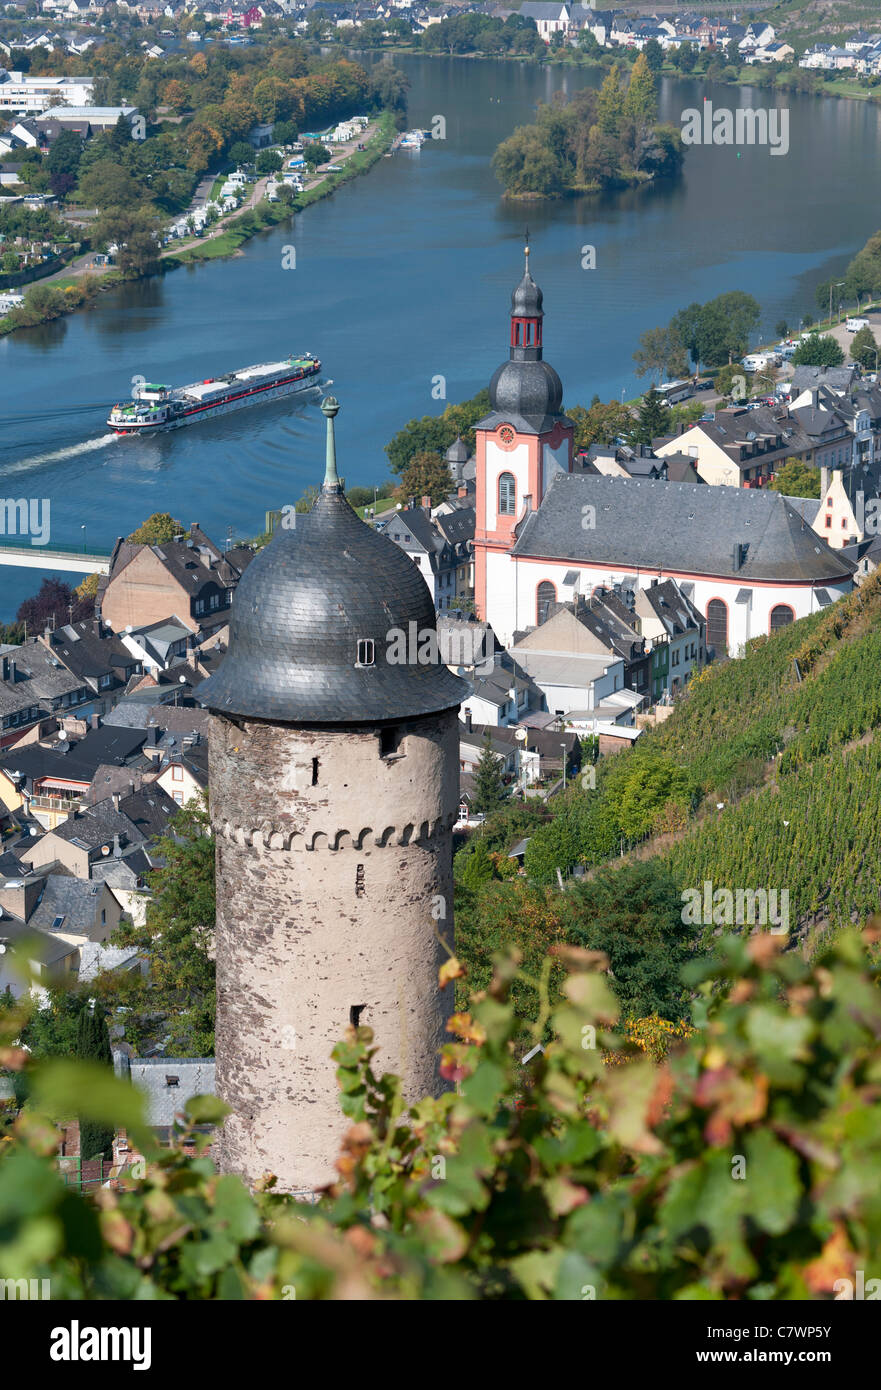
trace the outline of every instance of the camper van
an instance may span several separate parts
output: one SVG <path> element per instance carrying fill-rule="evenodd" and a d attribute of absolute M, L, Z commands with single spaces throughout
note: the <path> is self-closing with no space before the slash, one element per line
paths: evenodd
<path fill-rule="evenodd" d="M 868 318 L 864 317 L 849 317 L 846 321 L 846 328 L 848 332 L 854 333 L 862 329 L 870 327 Z"/>

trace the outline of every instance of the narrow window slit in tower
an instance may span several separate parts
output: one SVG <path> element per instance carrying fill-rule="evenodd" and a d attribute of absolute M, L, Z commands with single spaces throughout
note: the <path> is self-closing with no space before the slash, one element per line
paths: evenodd
<path fill-rule="evenodd" d="M 312 785 L 314 786 L 318 785 L 319 759 L 316 757 L 312 759 Z"/>
<path fill-rule="evenodd" d="M 356 872 L 355 889 L 357 897 L 363 897 L 365 892 L 364 865 L 359 863 L 356 867 Z"/>
<path fill-rule="evenodd" d="M 349 1015 L 349 1019 L 351 1026 L 355 1027 L 359 1026 L 361 1014 L 367 1006 L 364 1004 L 350 1005 Z"/>

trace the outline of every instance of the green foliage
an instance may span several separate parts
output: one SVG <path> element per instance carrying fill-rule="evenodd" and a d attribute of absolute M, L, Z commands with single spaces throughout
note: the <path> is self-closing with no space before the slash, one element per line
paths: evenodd
<path fill-rule="evenodd" d="M 821 475 L 818 467 L 794 459 L 788 461 L 779 467 L 770 486 L 774 490 L 789 496 L 798 497 L 819 498 L 821 489 Z"/>
<path fill-rule="evenodd" d="M 639 346 L 633 355 L 636 366 L 637 375 L 642 376 L 651 373 L 661 379 L 673 380 L 684 377 L 688 371 L 688 357 L 681 339 L 672 325 L 646 330 L 640 337 Z"/>
<path fill-rule="evenodd" d="M 268 149 L 264 149 L 257 154 L 256 161 L 256 172 L 262 175 L 276 172 L 282 168 L 282 155 L 276 150 Z"/>
<path fill-rule="evenodd" d="M 484 734 L 484 743 L 473 776 L 473 792 L 471 806 L 474 813 L 488 815 L 495 811 L 507 800 L 509 793 L 502 776 L 503 760 L 492 752 L 489 731 Z"/>
<path fill-rule="evenodd" d="M 103 1014 L 83 1006 L 77 1016 L 74 1055 L 83 1061 L 95 1063 L 99 1066 L 112 1069 L 112 1056 L 107 1027 Z M 83 1159 L 112 1157 L 113 1129 L 96 1121 L 87 1114 L 80 1117 L 80 1154 Z"/>
<path fill-rule="evenodd" d="M 757 327 L 760 319 L 760 306 L 754 297 L 741 291 L 733 291 L 718 296 L 705 304 L 694 303 L 677 313 L 671 321 L 668 331 L 679 339 L 697 366 L 704 364 L 710 367 L 720 366 L 743 356 L 747 349 L 750 335 Z"/>
<path fill-rule="evenodd" d="M 171 541 L 174 537 L 185 533 L 186 528 L 168 513 L 154 513 L 149 517 L 134 531 L 126 538 L 130 543 L 149 545 L 160 544 Z"/>
<path fill-rule="evenodd" d="M 448 464 L 440 454 L 433 452 L 421 452 L 412 457 L 401 475 L 400 493 L 405 505 L 409 505 L 410 499 L 415 498 L 416 506 L 421 506 L 423 496 L 430 496 L 432 506 L 437 505 L 447 497 L 453 489 L 453 483 Z"/>
<path fill-rule="evenodd" d="M 840 366 L 844 360 L 843 350 L 832 335 L 822 335 L 815 332 L 797 347 L 791 360 L 794 366 L 805 365 L 832 367 Z"/>
<path fill-rule="evenodd" d="M 688 993 L 682 985 L 681 969 L 693 954 L 694 928 L 683 925 L 681 892 L 668 870 L 652 860 L 599 870 L 590 880 L 575 884 L 565 896 L 564 922 L 567 941 L 589 949 L 603 951 L 609 958 L 613 988 L 626 1017 L 636 1019 L 655 1014 L 674 1021 L 689 1016 Z"/>
<path fill-rule="evenodd" d="M 540 105 L 536 124 L 519 127 L 497 149 L 493 157 L 493 169 L 509 195 L 552 196 L 575 191 L 595 190 L 678 173 L 682 162 L 682 142 L 677 130 L 656 124 L 655 78 L 642 54 L 633 65 L 628 86 L 622 85 L 620 65 L 613 65 L 598 93 L 589 87 L 579 90 L 567 104 Z"/>
<path fill-rule="evenodd" d="M 633 445 L 651 444 L 654 439 L 668 433 L 670 429 L 671 412 L 653 384 L 642 398 L 637 409 L 636 419 L 628 433 L 628 442 Z"/>
<path fill-rule="evenodd" d="M 850 356 L 853 361 L 857 362 L 866 370 L 877 370 L 879 363 L 879 353 L 878 344 L 870 327 L 866 326 L 856 332 L 850 346 Z"/>
<path fill-rule="evenodd" d="M 714 956 L 687 966 L 698 1031 L 677 1041 L 662 1065 L 614 1032 L 621 1011 L 604 974 L 608 963 L 600 953 L 558 946 L 533 979 L 538 1008 L 529 1041 L 554 1040 L 525 1070 L 512 990 L 525 972 L 503 953 L 484 992 L 453 1018 L 440 1069 L 457 1089 L 407 1108 L 398 1078 L 378 1073 L 372 1030 L 352 1027 L 334 1052 L 343 1111 L 349 1118 L 335 1185 L 314 1208 L 214 1173 L 195 1124 L 220 1120 L 224 1108 L 211 1098 L 194 1099 L 181 1137 L 192 1137 L 198 1157 L 185 1159 L 179 1146 L 160 1152 L 139 1123 L 135 1088 L 66 1063 L 37 1064 L 29 1106 L 0 1145 L 0 1277 L 51 1278 L 54 1299 L 257 1299 L 546 1300 L 833 1299 L 841 1273 L 870 1268 L 881 1238 L 876 1176 L 881 1158 L 881 1114 L 874 1102 L 881 1059 L 881 1004 L 875 928 L 847 933 L 812 966 L 771 936 L 722 939 Z M 65 1187 L 55 1165 L 55 1134 L 46 1121 L 67 1104 L 115 1120 L 137 1136 L 148 1159 L 145 1176 L 90 1198 Z M 555 1005 L 549 977 L 561 965 L 568 971 Z"/>
<path fill-rule="evenodd" d="M 588 409 L 578 405 L 568 408 L 567 413 L 575 425 L 574 443 L 577 450 L 588 450 L 594 443 L 608 447 L 620 436 L 626 437 L 633 426 L 633 417 L 629 408 L 618 401 L 603 403 L 597 397 Z"/>
<path fill-rule="evenodd" d="M 441 416 L 424 416 L 410 421 L 388 444 L 385 451 L 390 461 L 392 473 L 401 474 L 415 454 L 425 452 L 444 453 L 460 434 L 470 446 L 474 445 L 473 425 L 490 411 L 488 389 L 484 389 L 471 400 L 447 406 Z"/>
<path fill-rule="evenodd" d="M 93 990 L 106 1006 L 125 1007 L 126 1038 L 140 1052 L 146 1043 L 161 1037 L 170 1056 L 212 1056 L 214 1051 L 215 972 L 210 950 L 215 913 L 214 878 L 214 847 L 205 799 L 192 799 L 170 819 L 166 834 L 156 842 L 156 856 L 162 866 L 149 875 L 153 896 L 148 905 L 145 925 L 121 924 L 114 936 L 115 945 L 140 947 L 149 960 L 149 975 L 102 972 L 94 983 Z"/>

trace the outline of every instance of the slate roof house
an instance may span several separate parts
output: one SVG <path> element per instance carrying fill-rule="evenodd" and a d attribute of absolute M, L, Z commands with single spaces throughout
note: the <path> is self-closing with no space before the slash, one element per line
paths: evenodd
<path fill-rule="evenodd" d="M 75 713 L 86 719 L 99 710 L 103 702 L 95 697 L 95 692 L 86 677 L 69 669 L 35 637 L 16 647 L 7 646 L 0 655 L 0 751 L 18 741 L 24 733 L 49 715 Z"/>
<path fill-rule="evenodd" d="M 116 767 L 128 766 L 139 759 L 146 736 L 142 731 L 103 726 L 91 730 L 78 741 L 61 735 L 50 745 L 36 742 L 15 747 L 0 757 L 0 769 L 24 794 L 28 809 L 47 829 L 60 825 L 92 785 L 100 767 L 106 764 Z"/>
<path fill-rule="evenodd" d="M 161 545 L 141 545 L 118 539 L 111 558 L 109 574 L 99 581 L 95 612 L 118 634 L 128 627 L 140 628 L 166 623 L 172 616 L 193 632 L 211 630 L 228 622 L 231 596 L 253 555 L 251 548 L 240 546 L 224 553 L 207 537 L 197 523 L 192 523 L 189 533 Z"/>

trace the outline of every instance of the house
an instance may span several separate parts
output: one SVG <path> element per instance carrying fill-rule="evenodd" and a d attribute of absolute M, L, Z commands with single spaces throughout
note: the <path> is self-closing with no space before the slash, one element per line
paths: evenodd
<path fill-rule="evenodd" d="M 37 840 L 22 858 L 34 868 L 57 862 L 78 878 L 90 878 L 92 867 L 113 856 L 117 844 L 122 851 L 129 846 L 147 845 L 164 833 L 169 819 L 177 809 L 174 801 L 161 789 L 152 784 L 127 796 L 114 795 L 97 803 L 73 811 L 69 818 Z"/>
<path fill-rule="evenodd" d="M 455 608 L 461 580 L 459 571 L 468 558 L 468 552 L 462 549 L 468 538 L 449 540 L 446 533 L 452 532 L 455 536 L 459 528 L 443 524 L 449 521 L 448 517 L 439 518 L 438 525 L 432 520 L 430 497 L 422 498 L 422 507 L 417 507 L 414 500 L 410 507 L 393 513 L 390 520 L 381 524 L 382 531 L 406 552 L 417 566 L 431 591 L 435 607 L 439 611 Z M 473 524 L 470 533 L 473 538 Z"/>
<path fill-rule="evenodd" d="M 222 552 L 194 522 L 188 533 L 160 545 L 142 545 L 118 539 L 111 557 L 109 575 L 99 580 L 96 610 L 104 623 L 117 633 L 166 623 L 172 615 L 192 632 L 207 632 L 227 622 L 232 593 L 254 552 L 247 546 Z"/>
<path fill-rule="evenodd" d="M 565 37 L 569 30 L 571 13 L 569 4 L 548 3 L 543 0 L 525 0 L 519 11 L 522 18 L 534 20 L 540 37 L 549 44 L 553 34 L 560 33 Z"/>
<path fill-rule="evenodd" d="M 46 75 L 32 75 L 0 68 L 0 114 L 38 115 L 61 103 L 68 107 L 86 106 L 91 100 L 93 93 L 93 79 L 85 77 L 73 77 Z"/>
<path fill-rule="evenodd" d="M 43 112 L 36 120 L 37 127 L 50 139 L 54 139 L 61 130 L 70 129 L 88 138 L 97 131 L 109 130 L 115 127 L 121 116 L 132 125 L 139 117 L 138 108 L 126 105 L 112 106 L 95 106 L 70 102 L 69 104 L 52 106 Z"/>
<path fill-rule="evenodd" d="M 641 633 L 651 646 L 651 697 L 654 702 L 678 694 L 687 684 L 691 676 L 702 665 L 705 655 L 704 641 L 705 621 L 685 591 L 688 585 L 682 586 L 671 578 L 663 582 L 656 581 L 647 588 L 638 588 L 635 594 L 634 613 Z"/>
<path fill-rule="evenodd" d="M 61 733 L 51 742 L 20 743 L 0 756 L 0 767 L 14 783 L 18 794 L 23 796 L 26 809 L 45 828 L 54 830 L 75 813 L 79 802 L 91 788 L 99 769 L 104 766 L 127 767 L 138 763 L 146 736 L 143 731 L 102 726 L 91 730 L 81 739 L 72 739 Z M 0 796 L 4 795 L 4 783 L 0 783 Z"/>
<path fill-rule="evenodd" d="M 111 629 L 94 618 L 69 624 L 54 630 L 47 630 L 38 640 L 60 664 L 97 695 L 101 697 L 97 713 L 102 714 L 109 709 L 133 677 L 143 670 L 143 662 Z"/>
<path fill-rule="evenodd" d="M 539 610 L 539 624 L 515 640 L 510 652 L 533 678 L 545 696 L 547 709 L 557 715 L 575 707 L 592 709 L 605 702 L 615 710 L 612 723 L 621 718 L 632 718 L 632 711 L 646 700 L 650 693 L 651 650 L 633 624 L 632 614 L 611 589 L 600 587 L 587 599 L 574 587 L 572 601 L 559 603 L 551 599 Z"/>
<path fill-rule="evenodd" d="M 119 924 L 123 909 L 105 884 L 82 881 L 65 873 L 48 872 L 38 873 L 21 872 L 15 877 L 0 877 L 0 944 L 5 948 L 0 954 L 0 993 L 8 987 L 16 998 L 29 991 L 40 1001 L 48 987 L 79 982 L 84 961 L 90 960 Z"/>
<path fill-rule="evenodd" d="M 178 806 L 186 805 L 189 801 L 202 795 L 208 786 L 208 745 L 185 738 L 178 740 L 172 736 L 172 744 L 163 758 L 157 782 Z"/>
<path fill-rule="evenodd" d="M 121 1051 L 114 1059 L 118 1074 L 129 1080 L 146 1098 L 146 1122 L 160 1143 L 170 1143 L 176 1122 L 182 1114 L 187 1102 L 197 1095 L 212 1095 L 216 1093 L 215 1058 L 130 1057 Z"/>
<path fill-rule="evenodd" d="M 103 703 L 85 677 L 69 669 L 35 637 L 18 646 L 7 646 L 0 656 L 0 753 L 17 742 L 26 730 L 33 727 L 48 715 L 76 712 L 86 719 L 99 711 Z"/>
<path fill-rule="evenodd" d="M 781 405 L 748 410 L 742 406 L 722 410 L 683 429 L 681 434 L 655 444 L 655 451 L 659 458 L 669 454 L 688 455 L 703 482 L 708 484 L 748 488 L 762 488 L 785 462 L 793 460 L 819 464 L 830 462 L 838 450 L 851 451 L 850 432 L 844 418 L 832 412 L 819 412 L 814 408 L 787 410 Z"/>
<path fill-rule="evenodd" d="M 482 662 L 476 667 L 457 667 L 457 673 L 464 675 L 471 683 L 472 691 L 461 707 L 461 715 L 467 723 L 469 719 L 484 726 L 501 727 L 518 723 L 529 710 L 540 710 L 544 704 L 543 695 L 536 683 L 509 652 L 498 650 L 489 660 Z"/>
<path fill-rule="evenodd" d="M 520 786 L 531 786 L 551 776 L 561 776 L 565 758 L 567 776 L 576 774 L 581 765 L 581 748 L 578 735 L 569 729 L 561 730 L 556 728 L 536 729 L 523 724 L 499 728 L 491 725 L 482 725 L 467 719 L 459 725 L 460 751 L 460 782 L 464 776 L 466 793 L 470 793 L 470 780 L 485 746 L 486 734 L 490 736 L 491 751 L 502 760 L 502 771 Z"/>

